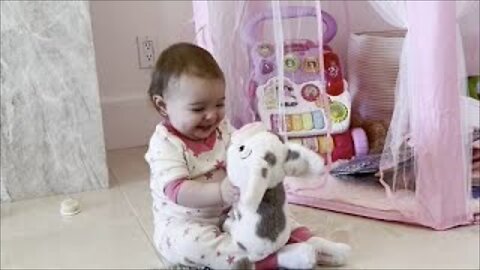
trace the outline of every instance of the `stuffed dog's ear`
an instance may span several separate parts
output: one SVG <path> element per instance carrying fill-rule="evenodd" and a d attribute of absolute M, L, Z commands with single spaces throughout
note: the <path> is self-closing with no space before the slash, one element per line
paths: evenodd
<path fill-rule="evenodd" d="M 260 159 L 258 160 L 254 160 L 251 168 L 244 192 L 240 197 L 242 204 L 256 211 L 256 210 L 261 202 L 270 182 L 271 176 L 271 172 L 269 172 L 268 165 L 264 159 Z"/>
<path fill-rule="evenodd" d="M 285 143 L 288 149 L 284 164 L 284 170 L 286 175 L 293 176 L 300 176 L 311 173 L 312 174 L 317 175 L 321 174 L 324 170 L 324 162 L 323 158 L 316 153 L 309 149 L 305 147 L 295 143 Z"/>

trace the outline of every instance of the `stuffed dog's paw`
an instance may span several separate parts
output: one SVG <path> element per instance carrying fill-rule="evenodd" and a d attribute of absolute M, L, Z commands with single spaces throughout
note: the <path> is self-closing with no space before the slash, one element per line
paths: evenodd
<path fill-rule="evenodd" d="M 347 263 L 349 257 L 351 252 L 351 248 L 349 245 L 342 243 L 338 243 L 334 242 L 318 237 L 311 237 L 307 242 L 315 247 L 317 255 L 317 263 L 322 265 L 337 266 L 341 266 Z"/>
<path fill-rule="evenodd" d="M 313 269 L 316 263 L 316 258 L 315 249 L 312 245 L 305 243 L 297 243 L 293 244 L 289 244 L 281 248 L 277 253 L 279 267 L 290 269 Z"/>

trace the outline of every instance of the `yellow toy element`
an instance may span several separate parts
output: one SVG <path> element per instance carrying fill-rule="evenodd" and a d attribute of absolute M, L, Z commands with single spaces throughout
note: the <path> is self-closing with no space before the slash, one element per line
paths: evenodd
<path fill-rule="evenodd" d="M 313 129 L 313 121 L 311 113 L 305 113 L 301 115 L 303 116 L 302 117 L 303 127 L 305 130 L 309 130 Z"/>
<path fill-rule="evenodd" d="M 334 142 L 332 137 L 323 136 L 319 136 L 318 138 L 319 150 L 318 152 L 321 154 L 326 154 L 333 151 L 334 147 Z"/>
<path fill-rule="evenodd" d="M 303 70 L 308 73 L 318 73 L 320 69 L 319 66 L 319 62 L 317 58 L 315 57 L 306 57 L 303 63 Z"/>
<path fill-rule="evenodd" d="M 286 125 L 287 131 L 292 131 L 293 129 L 292 117 L 290 115 L 286 115 L 285 118 Z"/>
<path fill-rule="evenodd" d="M 296 131 L 301 131 L 303 128 L 302 120 L 302 116 L 299 114 L 295 114 L 290 117 L 292 117 L 292 121 L 293 129 Z"/>

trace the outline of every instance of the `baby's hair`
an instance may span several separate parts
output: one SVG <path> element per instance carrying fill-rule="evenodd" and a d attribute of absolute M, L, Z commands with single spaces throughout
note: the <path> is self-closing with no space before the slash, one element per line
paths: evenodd
<path fill-rule="evenodd" d="M 211 54 L 206 50 L 200 47 L 190 43 L 176 43 L 163 51 L 156 62 L 155 69 L 152 74 L 151 84 L 150 85 L 148 91 L 150 98 L 153 102 L 153 96 L 156 95 L 163 96 L 172 79 L 178 78 L 184 74 L 196 76 L 205 79 L 219 79 L 224 81 L 224 75 L 219 66 Z"/>

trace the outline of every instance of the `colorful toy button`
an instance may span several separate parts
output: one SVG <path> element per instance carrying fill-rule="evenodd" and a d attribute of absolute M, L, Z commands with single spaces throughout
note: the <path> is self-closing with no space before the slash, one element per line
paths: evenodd
<path fill-rule="evenodd" d="M 274 49 L 272 45 L 267 43 L 262 43 L 264 44 L 260 44 L 257 48 L 257 51 L 259 55 L 265 58 L 266 58 L 272 55 L 274 51 Z"/>
<path fill-rule="evenodd" d="M 261 73 L 264 75 L 268 74 L 272 72 L 273 72 L 274 68 L 274 64 L 270 61 L 262 60 L 261 63 Z"/>
<path fill-rule="evenodd" d="M 312 84 L 306 84 L 301 90 L 302 97 L 306 100 L 311 102 L 315 101 L 319 98 L 320 94 L 320 90 L 316 85 Z"/>
<path fill-rule="evenodd" d="M 293 128 L 292 117 L 289 115 L 287 115 L 285 116 L 286 128 L 288 132 L 293 130 Z"/>
<path fill-rule="evenodd" d="M 292 120 L 293 130 L 298 131 L 299 131 L 303 130 L 303 126 L 302 115 L 298 114 L 295 114 L 291 116 Z"/>
<path fill-rule="evenodd" d="M 320 67 L 319 66 L 319 62 L 317 58 L 315 57 L 307 57 L 304 59 L 303 66 L 303 70 L 308 73 L 315 73 L 319 72 Z"/>
<path fill-rule="evenodd" d="M 286 71 L 290 72 L 294 72 L 298 69 L 300 64 L 298 59 L 295 55 L 291 54 L 287 54 L 289 55 L 285 55 L 284 60 L 284 67 Z"/>
<path fill-rule="evenodd" d="M 303 126 L 304 130 L 309 130 L 313 129 L 314 125 L 313 124 L 313 118 L 311 113 L 304 113 L 303 115 L 302 113 L 302 118 Z"/>
<path fill-rule="evenodd" d="M 328 136 L 319 136 L 318 139 L 319 151 L 317 151 L 321 154 L 326 154 L 333 151 L 334 147 L 334 142 L 331 136 L 327 137 Z"/>
<path fill-rule="evenodd" d="M 348 114 L 348 108 L 342 103 L 337 101 L 333 101 L 330 105 L 330 116 L 331 120 L 335 123 L 339 123 L 343 121 L 347 118 Z"/>
<path fill-rule="evenodd" d="M 320 129 L 320 130 L 324 128 L 325 126 L 324 116 L 322 111 L 314 111 L 313 113 L 312 111 L 313 121 L 315 129 Z"/>

